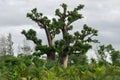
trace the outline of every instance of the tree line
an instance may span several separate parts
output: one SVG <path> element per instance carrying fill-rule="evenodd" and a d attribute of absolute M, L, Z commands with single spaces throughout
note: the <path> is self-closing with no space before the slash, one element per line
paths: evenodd
<path fill-rule="evenodd" d="M 13 47 L 14 43 L 12 40 L 12 36 L 11 33 L 7 33 L 9 34 L 6 36 L 5 35 L 1 35 L 0 40 L 0 56 L 5 56 L 9 55 L 13 56 L 21 54 L 26 55 L 30 55 L 31 54 L 33 50 L 31 46 L 30 45 L 29 40 L 28 42 L 25 38 L 23 41 L 20 46 L 20 44 L 19 44 L 15 46 L 17 48 L 14 48 L 18 51 L 16 52 L 15 52 Z"/>

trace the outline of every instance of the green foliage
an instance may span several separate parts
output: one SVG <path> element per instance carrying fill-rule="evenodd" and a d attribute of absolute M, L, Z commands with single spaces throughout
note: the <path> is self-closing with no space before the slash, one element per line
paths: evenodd
<path fill-rule="evenodd" d="M 99 51 L 96 53 L 99 60 L 100 64 L 102 64 L 106 63 L 107 54 L 106 53 L 106 48 L 108 48 L 104 46 L 106 45 L 102 45 L 98 47 L 100 48 L 96 51 Z"/>
<path fill-rule="evenodd" d="M 15 80 L 25 78 L 28 80 L 115 80 L 113 79 L 118 80 L 120 79 L 119 73 L 120 75 L 120 66 L 112 64 L 100 65 L 97 63 L 90 63 L 88 64 L 86 59 L 83 55 L 78 57 L 77 55 L 71 55 L 71 57 L 70 59 L 75 63 L 70 63 L 71 65 L 69 67 L 65 68 L 58 66 L 56 62 L 46 63 L 46 61 L 35 56 L 29 55 L 20 55 L 16 57 L 10 56 L 4 56 L 0 57 L 0 80 Z M 83 59 L 80 59 L 81 58 Z"/>
<path fill-rule="evenodd" d="M 26 32 L 24 29 L 22 32 L 22 34 L 24 34 L 28 40 L 32 40 L 35 44 L 41 45 L 41 39 L 37 39 L 36 35 L 37 37 L 36 33 L 37 32 L 32 29 L 30 29 L 30 30 Z"/>
<path fill-rule="evenodd" d="M 114 66 L 115 65 L 120 66 L 120 51 L 113 50 L 110 55 L 111 55 L 111 59 Z"/>
<path fill-rule="evenodd" d="M 83 27 L 83 29 L 82 29 L 80 34 L 78 31 L 74 33 L 75 37 L 76 40 L 80 40 L 84 42 L 93 42 L 98 43 L 98 40 L 94 39 L 92 39 L 93 36 L 97 36 L 98 34 L 97 35 L 98 31 L 90 27 L 85 24 Z"/>
<path fill-rule="evenodd" d="M 69 61 L 69 65 L 84 65 L 88 64 L 87 57 L 84 53 L 84 56 L 82 53 L 81 55 L 77 54 L 72 54 L 74 55 L 70 55 Z"/>
<path fill-rule="evenodd" d="M 112 64 L 115 65 L 120 66 L 120 51 L 116 50 L 111 46 L 113 45 L 106 45 L 108 46 L 102 45 L 100 45 L 98 49 L 96 55 L 97 53 L 98 60 L 100 64 L 104 64 L 108 63 L 106 59 L 107 59 L 108 56 L 106 55 L 110 55 L 111 57 Z"/>

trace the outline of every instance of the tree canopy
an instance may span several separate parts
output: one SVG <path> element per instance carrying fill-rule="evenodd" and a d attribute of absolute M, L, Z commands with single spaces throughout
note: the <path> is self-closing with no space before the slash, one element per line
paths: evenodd
<path fill-rule="evenodd" d="M 72 24 L 72 23 L 78 20 L 83 18 L 82 14 L 79 13 L 80 10 L 83 9 L 84 5 L 81 4 L 79 5 L 71 11 L 70 12 L 67 8 L 67 4 L 64 3 L 60 5 L 62 8 L 62 10 L 59 9 L 59 8 L 55 10 L 55 15 L 56 17 L 51 19 L 51 20 L 46 16 L 43 15 L 43 13 L 38 12 L 37 8 L 35 8 L 29 13 L 27 13 L 27 17 L 28 17 L 36 23 L 37 23 L 40 28 L 40 29 L 44 29 L 46 34 L 48 45 L 42 45 L 42 40 L 37 38 L 36 35 L 36 31 L 35 31 L 31 29 L 28 31 L 23 30 L 22 35 L 23 33 L 28 40 L 32 40 L 36 45 L 36 46 L 35 50 L 38 52 L 34 53 L 39 56 L 41 56 L 43 54 L 47 54 L 47 60 L 50 61 L 57 59 L 55 58 L 56 54 L 54 53 L 58 53 L 58 61 L 61 61 L 58 63 L 62 64 L 67 67 L 68 60 L 68 56 L 72 54 L 77 54 L 75 53 L 83 54 L 87 52 L 92 46 L 88 43 L 93 42 L 95 43 L 99 41 L 95 39 L 93 39 L 93 37 L 98 35 L 97 34 L 98 31 L 92 28 L 85 24 L 83 25 L 83 29 L 80 31 L 74 32 L 73 36 L 69 31 L 76 27 Z M 54 40 L 56 35 L 60 34 L 61 32 L 62 34 L 62 39 L 56 40 L 56 41 Z"/>

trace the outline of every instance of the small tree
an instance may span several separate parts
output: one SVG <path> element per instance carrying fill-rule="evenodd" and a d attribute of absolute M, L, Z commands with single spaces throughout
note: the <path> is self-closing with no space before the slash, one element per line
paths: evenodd
<path fill-rule="evenodd" d="M 120 66 L 120 51 L 113 50 L 115 51 L 112 51 L 110 55 L 111 55 L 112 64 L 115 65 Z"/>
<path fill-rule="evenodd" d="M 97 36 L 97 30 L 93 29 L 85 24 L 83 27 L 83 31 L 82 29 L 81 32 L 75 32 L 74 35 L 70 34 L 69 31 L 73 29 L 73 27 L 72 23 L 78 20 L 83 18 L 82 14 L 79 13 L 79 10 L 83 9 L 84 5 L 81 5 L 81 4 L 75 8 L 71 11 L 67 10 L 67 5 L 63 3 L 61 6 L 63 10 L 61 12 L 60 9 L 56 9 L 55 14 L 58 17 L 56 18 L 51 19 L 53 20 L 48 19 L 48 17 L 42 15 L 44 14 L 37 12 L 37 10 L 36 8 L 31 11 L 31 13 L 28 13 L 27 16 L 28 17 L 38 24 L 38 26 L 42 29 L 44 29 L 47 37 L 48 43 L 48 45 L 42 45 L 42 40 L 37 38 L 36 36 L 36 32 L 35 31 L 31 29 L 28 31 L 23 30 L 22 34 L 24 34 L 28 40 L 32 40 L 36 45 L 36 51 L 38 51 L 40 57 L 41 54 L 47 54 L 47 57 L 48 61 L 55 60 L 55 52 L 57 52 L 59 57 L 59 63 L 64 65 L 64 67 L 67 67 L 68 59 L 69 55 L 72 54 L 83 54 L 87 52 L 89 48 L 91 48 L 90 42 L 99 42 L 95 39 L 92 39 L 93 36 Z M 62 39 L 58 40 L 53 42 L 54 39 L 57 34 L 60 34 L 58 33 L 62 33 Z"/>
<path fill-rule="evenodd" d="M 108 62 L 107 58 L 109 54 L 110 58 L 110 59 L 113 65 L 115 65 L 120 66 L 120 51 L 115 50 L 112 46 L 113 45 L 106 45 L 108 46 L 102 45 L 100 45 L 98 49 L 96 55 L 97 53 L 98 60 L 100 65 L 108 63 Z"/>
<path fill-rule="evenodd" d="M 115 47 L 114 49 L 112 45 L 108 45 L 104 47 L 106 51 L 110 56 L 112 58 L 110 58 L 113 65 L 115 65 L 120 66 L 120 51 L 116 50 L 115 51 Z"/>

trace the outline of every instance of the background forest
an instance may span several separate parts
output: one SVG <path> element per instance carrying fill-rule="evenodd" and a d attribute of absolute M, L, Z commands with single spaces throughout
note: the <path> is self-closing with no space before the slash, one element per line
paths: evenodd
<path fill-rule="evenodd" d="M 12 35 L 9 33 L 7 37 L 4 37 L 4 36 L 0 38 L 0 80 L 120 80 L 120 51 L 117 50 L 112 47 L 112 45 L 102 45 L 96 37 L 99 36 L 98 32 L 99 31 L 85 24 L 83 26 L 80 30 L 73 32 L 74 28 L 75 30 L 74 22 L 83 18 L 83 16 L 80 12 L 84 7 L 85 6 L 81 4 L 77 6 L 72 10 L 68 10 L 68 8 L 67 4 L 63 3 L 62 5 L 61 3 L 60 8 L 59 8 L 55 10 L 55 18 L 50 19 L 42 13 L 37 10 L 37 8 L 32 9 L 31 12 L 27 13 L 27 17 L 29 18 L 37 24 L 39 28 L 44 30 L 46 35 L 45 35 L 47 39 L 47 43 L 43 45 L 41 37 L 38 37 L 36 31 L 32 29 L 28 30 L 24 30 L 20 33 L 26 37 L 26 40 L 22 41 L 24 42 L 22 47 L 18 45 L 18 52 L 16 57 L 14 53 L 12 46 L 13 46 Z M 95 48 L 95 53 L 97 57 L 97 59 L 92 58 L 89 60 L 87 55 L 86 54 L 93 46 L 94 48 L 94 44 L 99 44 L 99 46 Z M 27 41 L 32 41 L 35 45 L 34 49 L 31 48 L 31 47 Z M 61 38 L 57 39 L 58 40 L 54 39 L 60 34 Z M 108 58 L 109 56 L 109 60 L 108 62 Z"/>

